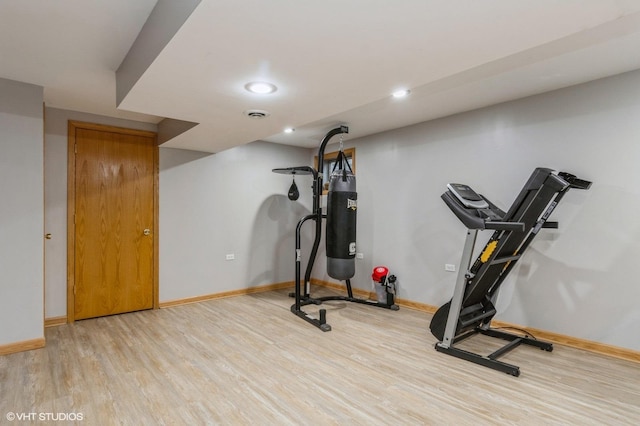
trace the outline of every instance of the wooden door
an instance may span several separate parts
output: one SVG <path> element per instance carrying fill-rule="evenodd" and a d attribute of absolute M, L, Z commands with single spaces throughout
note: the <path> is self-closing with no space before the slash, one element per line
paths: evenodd
<path fill-rule="evenodd" d="M 73 233 L 69 239 L 73 240 L 70 285 L 68 315 L 71 321 L 153 308 L 157 297 L 157 243 L 155 239 L 157 211 L 157 147 L 154 133 L 81 123 L 69 122 L 69 144 L 74 157 L 70 155 L 69 188 L 73 195 L 73 210 L 74 216 Z"/>

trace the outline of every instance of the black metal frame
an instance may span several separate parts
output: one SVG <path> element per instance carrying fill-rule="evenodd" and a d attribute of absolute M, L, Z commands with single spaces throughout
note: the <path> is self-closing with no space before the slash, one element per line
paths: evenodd
<path fill-rule="evenodd" d="M 504 332 L 491 328 L 484 329 L 480 328 L 476 328 L 456 337 L 453 343 L 457 343 L 467 338 L 479 333 L 484 335 L 509 341 L 509 343 L 490 354 L 485 356 L 451 346 L 444 345 L 440 342 L 436 343 L 435 348 L 437 351 L 493 369 L 518 377 L 520 373 L 519 367 L 515 365 L 499 361 L 498 358 L 516 348 L 521 344 L 537 347 L 541 349 L 549 352 L 553 350 L 552 344 L 544 341 L 541 341 L 524 336 Z"/>
<path fill-rule="evenodd" d="M 310 282 L 312 270 L 320 243 L 322 228 L 322 219 L 327 218 L 322 213 L 322 209 L 320 205 L 320 198 L 322 194 L 323 182 L 323 177 L 319 170 L 323 170 L 324 162 L 324 153 L 326 146 L 331 138 L 339 134 L 348 133 L 348 127 L 343 125 L 329 131 L 322 140 L 318 152 L 318 170 L 306 166 L 291 168 L 313 175 L 313 202 L 312 213 L 302 218 L 298 223 L 296 228 L 295 249 L 295 291 L 289 295 L 295 298 L 295 302 L 291 307 L 291 312 L 323 331 L 331 331 L 331 326 L 326 321 L 326 309 L 319 309 L 319 318 L 313 317 L 302 310 L 303 306 L 312 304 L 319 305 L 326 301 L 345 301 L 394 310 L 400 309 L 395 303 L 394 294 L 387 290 L 387 304 L 354 297 L 350 280 L 346 279 L 347 296 L 329 296 L 313 298 L 310 294 Z M 301 231 L 303 224 L 310 220 L 315 220 L 315 238 L 306 268 L 304 280 L 305 285 L 303 291 L 301 280 Z"/>

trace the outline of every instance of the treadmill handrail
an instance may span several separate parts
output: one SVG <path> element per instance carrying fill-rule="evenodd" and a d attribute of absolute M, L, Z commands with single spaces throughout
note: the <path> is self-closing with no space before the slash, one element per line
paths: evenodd
<path fill-rule="evenodd" d="M 476 209 L 469 209 L 464 207 L 449 190 L 441 195 L 442 199 L 458 218 L 468 229 L 491 230 L 520 231 L 525 231 L 525 224 L 521 222 L 490 221 L 476 215 Z"/>
<path fill-rule="evenodd" d="M 521 222 L 513 222 L 491 221 L 485 221 L 485 229 L 489 230 L 508 231 L 514 231 L 525 232 L 525 224 Z"/>

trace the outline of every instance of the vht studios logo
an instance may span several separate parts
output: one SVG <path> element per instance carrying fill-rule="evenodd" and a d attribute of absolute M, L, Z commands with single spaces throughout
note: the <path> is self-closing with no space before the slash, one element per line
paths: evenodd
<path fill-rule="evenodd" d="M 39 412 L 27 412 L 29 413 L 22 412 L 20 413 L 8 412 L 5 417 L 9 422 L 17 421 L 21 422 L 26 421 L 31 421 L 29 422 L 40 421 L 54 422 L 61 421 L 70 421 L 75 422 L 84 420 L 84 414 L 71 412 L 67 413 Z"/>
<path fill-rule="evenodd" d="M 347 209 L 350 209 L 354 211 L 357 209 L 357 200 L 349 199 L 347 199 Z"/>

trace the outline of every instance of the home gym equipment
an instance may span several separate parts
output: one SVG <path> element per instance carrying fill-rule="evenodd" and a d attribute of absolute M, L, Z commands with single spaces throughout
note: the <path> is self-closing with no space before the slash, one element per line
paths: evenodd
<path fill-rule="evenodd" d="M 321 204 L 323 186 L 324 152 L 329 140 L 336 135 L 348 133 L 348 126 L 340 126 L 328 132 L 323 139 L 318 150 L 318 169 L 306 166 L 272 169 L 274 173 L 287 174 L 312 175 L 313 204 L 311 214 L 303 217 L 297 224 L 295 242 L 295 274 L 294 293 L 289 296 L 295 297 L 295 302 L 291 307 L 291 312 L 325 332 L 331 330 L 331 326 L 326 323 L 326 309 L 319 309 L 319 319 L 304 312 L 301 307 L 311 304 L 319 305 L 326 301 L 340 300 L 395 310 L 399 309 L 394 300 L 394 294 L 390 294 L 383 303 L 354 297 L 350 280 L 355 275 L 357 197 L 354 174 L 347 162 L 341 147 L 336 163 L 329 179 L 329 191 L 327 195 L 327 213 L 323 214 Z M 332 278 L 345 281 L 348 296 L 310 297 L 310 283 L 312 270 L 320 243 L 322 231 L 322 219 L 327 219 L 325 240 L 327 260 L 327 272 Z M 310 220 L 315 221 L 315 235 L 304 277 L 304 290 L 301 281 L 301 231 L 303 224 Z"/>
<path fill-rule="evenodd" d="M 373 268 L 372 277 L 378 302 L 386 303 L 393 303 L 393 299 L 389 299 L 396 294 L 396 276 L 389 274 L 389 269 L 385 266 L 378 266 Z"/>
<path fill-rule="evenodd" d="M 294 201 L 298 199 L 299 197 L 299 191 L 295 182 L 295 173 L 294 175 L 292 184 L 290 187 L 288 191 L 288 196 L 289 200 Z"/>
<path fill-rule="evenodd" d="M 441 198 L 468 230 L 452 299 L 437 310 L 430 324 L 431 333 L 440 341 L 434 346 L 437 351 L 516 376 L 520 374 L 518 366 L 499 361 L 498 358 L 521 344 L 529 345 L 552 352 L 553 344 L 530 337 L 514 334 L 491 328 L 490 324 L 496 312 L 495 305 L 499 288 L 531 242 L 542 228 L 557 228 L 559 223 L 546 221 L 569 188 L 589 189 L 592 183 L 565 172 L 556 173 L 549 168 L 536 168 L 510 208 L 506 213 L 467 185 L 457 184 L 447 184 L 448 191 L 442 194 Z M 457 343 L 478 333 L 508 341 L 506 345 L 486 356 L 454 347 Z M 494 232 L 473 264 L 471 263 L 478 230 L 493 230 Z"/>
<path fill-rule="evenodd" d="M 341 148 L 338 154 L 334 168 L 329 178 L 329 187 L 327 197 L 326 239 L 327 272 L 330 277 L 340 280 L 351 279 L 355 274 L 356 236 L 356 218 L 357 202 L 356 179 Z"/>

